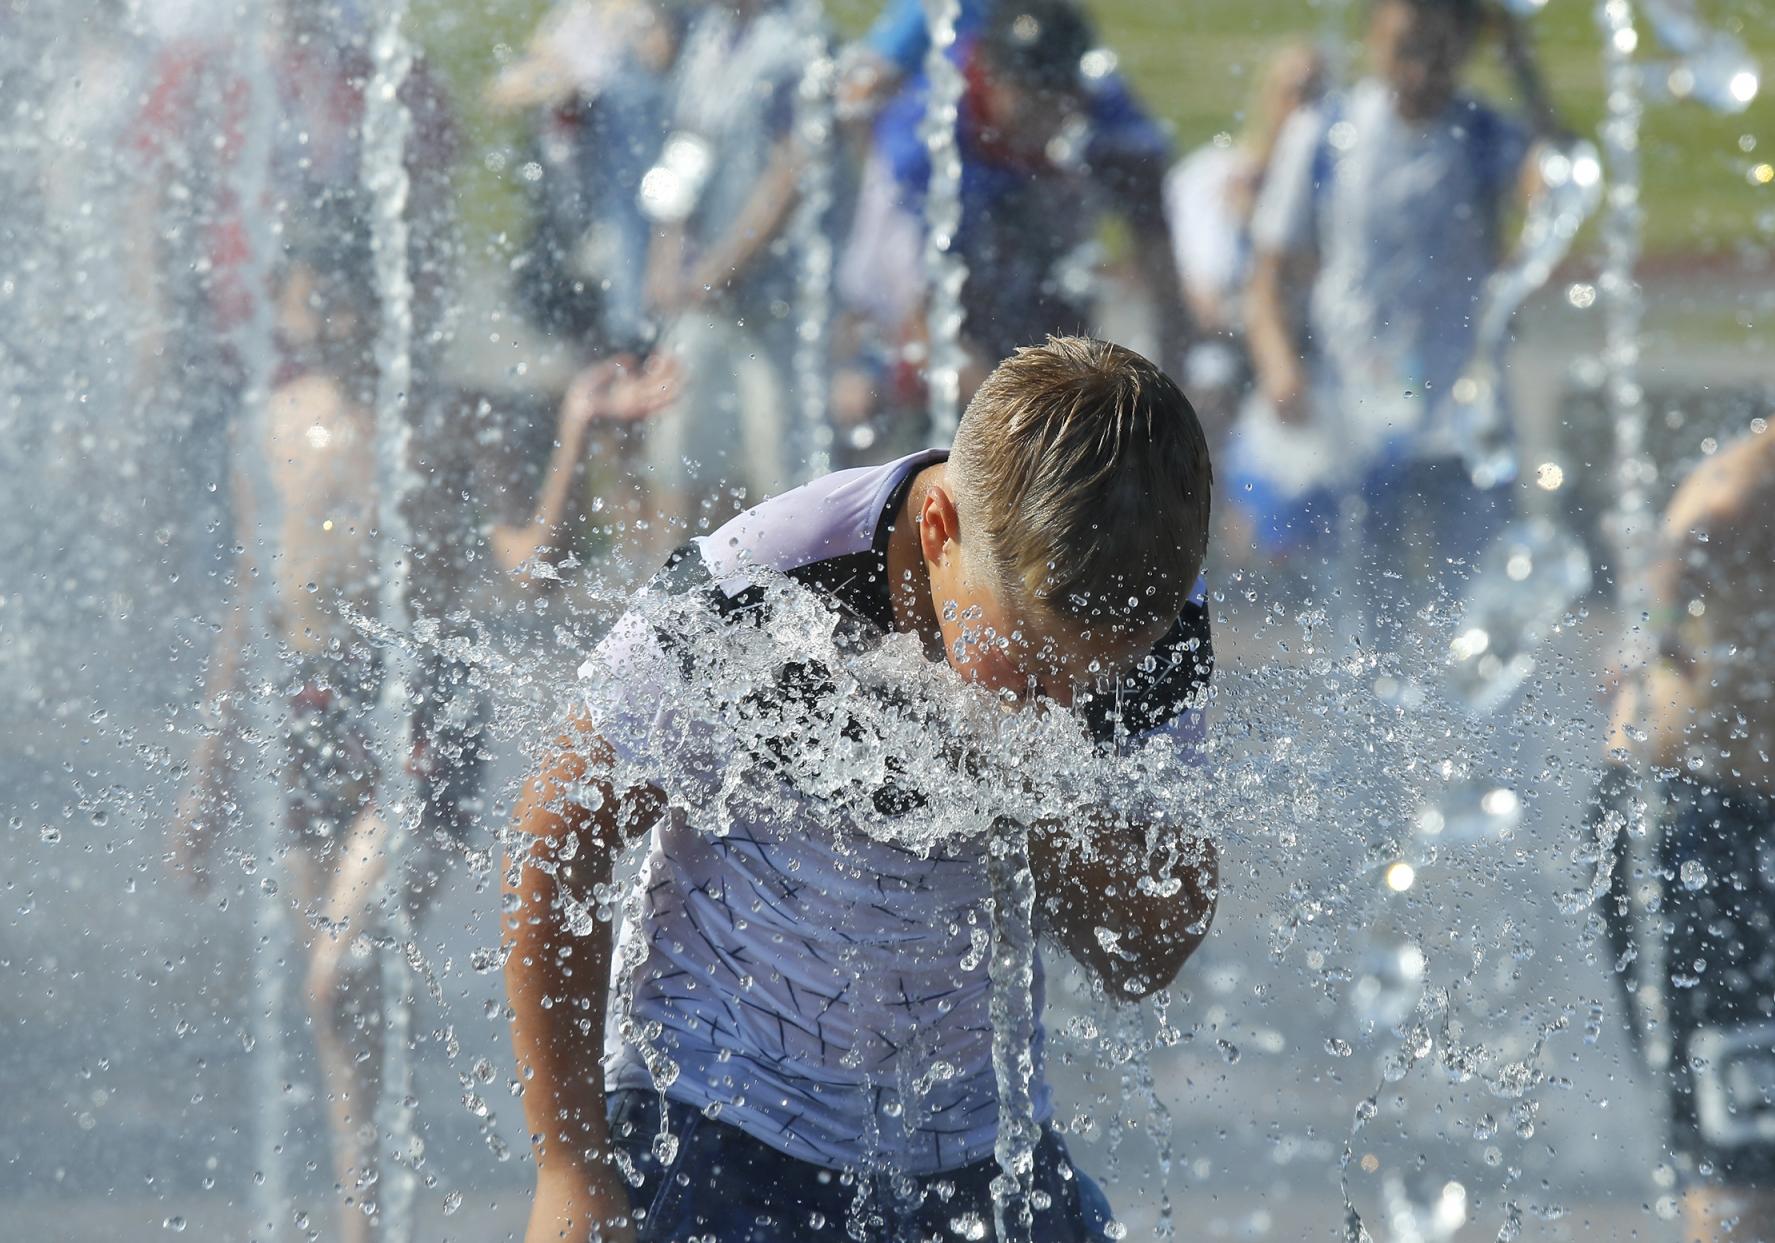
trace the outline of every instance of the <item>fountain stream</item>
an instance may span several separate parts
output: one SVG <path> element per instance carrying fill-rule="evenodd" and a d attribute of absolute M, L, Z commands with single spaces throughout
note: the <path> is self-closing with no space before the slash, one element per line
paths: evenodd
<path fill-rule="evenodd" d="M 411 629 L 410 597 L 413 538 L 407 513 L 421 482 L 411 460 L 411 392 L 414 294 L 410 262 L 406 152 L 413 120 L 401 96 L 414 57 L 403 30 L 407 0 L 384 0 L 373 42 L 374 73 L 367 87 L 361 173 L 372 200 L 371 234 L 381 318 L 376 344 L 376 435 L 378 614 L 380 622 L 399 636 Z M 382 763 L 376 799 L 386 824 L 382 905 L 386 919 L 380 961 L 383 995 L 383 1060 L 377 1126 L 386 1153 L 378 1193 L 386 1240 L 412 1239 L 416 1165 L 422 1158 L 412 1087 L 414 986 L 408 958 L 415 951 L 407 893 L 410 840 L 420 818 L 422 795 L 407 760 L 414 752 L 413 714 L 417 692 L 414 662 L 405 644 L 384 647 L 385 671 L 377 708 Z"/>
<path fill-rule="evenodd" d="M 926 368 L 932 443 L 948 444 L 960 419 L 961 380 L 966 360 L 962 337 L 965 315 L 960 295 L 968 276 L 966 262 L 955 248 L 962 223 L 962 163 L 957 130 L 965 84 L 961 70 L 952 57 L 961 0 L 923 0 L 931 40 L 925 61 L 928 94 L 922 132 L 931 168 L 925 198 L 925 270 L 928 283 Z"/>
<path fill-rule="evenodd" d="M 283 1149 L 289 1125 L 284 1014 L 285 983 L 292 961 L 283 901 L 277 895 L 273 864 L 282 854 L 286 812 L 282 790 L 284 724 L 278 688 L 281 676 L 275 621 L 280 567 L 278 494 L 271 478 L 269 403 L 277 352 L 272 294 L 272 261 L 278 229 L 272 189 L 275 142 L 279 102 L 266 51 L 271 36 L 269 2 L 251 4 L 238 36 L 248 100 L 240 156 L 233 166 L 233 191 L 249 224 L 247 288 L 251 291 L 249 317 L 241 332 L 246 374 L 243 429 L 234 451 L 255 520 L 238 538 L 252 549 L 250 563 L 242 564 L 238 605 L 246 613 L 248 644 L 240 659 L 247 673 L 244 709 L 255 762 L 247 801 L 251 845 L 244 845 L 260 875 L 252 903 L 252 1011 L 250 1024 L 252 1095 L 256 1103 L 251 1238 L 274 1240 L 291 1215 Z"/>

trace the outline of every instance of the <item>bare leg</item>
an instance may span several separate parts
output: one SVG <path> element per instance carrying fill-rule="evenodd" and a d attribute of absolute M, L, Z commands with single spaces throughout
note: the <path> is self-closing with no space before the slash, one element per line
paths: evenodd
<path fill-rule="evenodd" d="M 1724 1187 L 1703 1187 L 1689 1190 L 1684 1197 L 1684 1243 L 1775 1243 L 1775 1191 Z"/>
<path fill-rule="evenodd" d="M 318 911 L 335 929 L 315 936 L 311 947 L 306 990 L 326 1092 L 336 1178 L 344 1204 L 340 1238 L 345 1243 L 371 1243 L 377 1223 L 373 1209 L 379 1176 L 379 1147 L 376 1119 L 381 1061 L 381 984 L 377 959 L 365 939 L 380 922 L 374 907 L 383 876 L 386 826 L 373 807 L 362 812 L 340 846 L 336 866 L 317 902 Z"/>

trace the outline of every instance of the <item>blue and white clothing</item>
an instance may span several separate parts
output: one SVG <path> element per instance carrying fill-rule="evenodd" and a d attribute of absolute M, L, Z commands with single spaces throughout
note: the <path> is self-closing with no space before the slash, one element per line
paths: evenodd
<path fill-rule="evenodd" d="M 1307 310 L 1317 380 L 1335 407 L 1339 442 L 1393 439 L 1409 457 L 1446 458 L 1458 452 L 1450 417 L 1450 393 L 1472 357 L 1480 298 L 1504 251 L 1501 225 L 1532 141 L 1526 130 L 1477 99 L 1460 95 L 1434 120 L 1419 123 L 1400 117 L 1385 83 L 1364 78 L 1346 94 L 1292 115 L 1279 138 L 1251 226 L 1254 249 L 1274 253 L 1316 252 L 1320 267 Z"/>
<path fill-rule="evenodd" d="M 743 792 L 727 796 L 721 833 L 691 822 L 675 805 L 650 834 L 639 921 L 624 924 L 618 955 L 644 953 L 631 1014 L 660 1033 L 648 1043 L 677 1067 L 667 1097 L 703 1109 L 790 1156 L 830 1168 L 893 1168 L 913 1176 L 957 1169 L 991 1154 L 998 1129 L 988 972 L 979 944 L 989 889 L 983 850 L 942 846 L 924 855 L 869 835 L 808 798 L 747 800 Z M 917 473 L 946 455 L 928 450 L 880 467 L 839 472 L 764 503 L 682 550 L 649 590 L 691 594 L 736 626 L 767 607 L 747 566 L 778 570 L 822 597 L 860 642 L 893 629 L 885 563 L 889 533 Z M 647 672 L 673 644 L 636 610 L 619 622 L 587 666 L 594 720 L 621 762 L 680 773 L 700 768 L 685 739 L 695 736 Z M 1206 608 L 1197 600 L 1178 620 L 1147 676 L 1121 697 L 1122 721 L 1200 737 L 1199 695 L 1211 666 Z M 641 1050 L 627 1046 L 612 1023 L 606 1084 L 613 1091 L 654 1087 Z M 1037 1121 L 1052 1113 L 1041 1071 L 1041 980 L 1037 964 L 1035 1049 Z M 873 796 L 874 815 L 906 814 L 891 782 Z M 699 765 L 706 774 L 722 767 L 718 755 Z M 1091 724 L 1106 739 L 1109 720 Z"/>
<path fill-rule="evenodd" d="M 981 89 L 991 72 L 979 54 L 979 42 L 959 39 L 952 54 L 967 80 L 956 131 L 961 164 L 961 224 L 953 245 L 972 274 L 962 287 L 967 336 L 986 357 L 1002 357 L 1049 334 L 1082 331 L 1087 321 L 1089 288 L 1081 288 L 1075 271 L 1095 240 L 1101 212 L 1139 210 L 1143 182 L 1156 192 L 1170 155 L 1170 139 L 1120 74 L 1110 69 L 1081 77 L 1077 122 L 1056 138 L 1046 155 L 1035 160 L 1009 151 L 979 115 Z M 925 197 L 930 179 L 930 156 L 922 131 L 928 109 L 928 78 L 921 71 L 884 107 L 874 126 L 872 156 L 887 170 L 898 210 L 922 223 Z"/>

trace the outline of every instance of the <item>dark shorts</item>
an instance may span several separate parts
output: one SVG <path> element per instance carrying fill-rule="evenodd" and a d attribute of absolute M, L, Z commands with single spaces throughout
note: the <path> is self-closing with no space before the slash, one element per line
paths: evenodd
<path fill-rule="evenodd" d="M 651 1092 L 625 1091 L 611 1094 L 609 1108 L 613 1145 L 641 1182 L 629 1184 L 639 1243 L 746 1243 L 892 1243 L 933 1238 L 995 1239 L 991 1183 L 1000 1171 L 992 1158 L 945 1174 L 897 1180 L 887 1175 L 838 1171 L 796 1160 L 743 1132 L 675 1101 L 668 1104 L 669 1131 L 679 1142 L 670 1167 L 663 1170 L 652 1149 L 659 1127 L 659 1097 Z M 1035 1158 L 1034 1243 L 1098 1243 L 1109 1238 L 1110 1208 L 1098 1187 L 1070 1164 L 1064 1144 L 1051 1128 L 1044 1127 Z M 860 1235 L 850 1233 L 854 1218 L 865 1227 Z"/>
<path fill-rule="evenodd" d="M 370 658 L 347 656 L 308 657 L 298 663 L 292 673 L 286 776 L 290 830 L 297 841 L 312 850 L 325 850 L 344 836 L 373 797 L 379 773 L 374 742 L 374 706 L 381 682 L 379 666 Z"/>
<path fill-rule="evenodd" d="M 380 662 L 366 654 L 307 658 L 295 668 L 291 693 L 286 788 L 290 791 L 290 826 L 297 840 L 312 849 L 324 849 L 344 835 L 374 796 L 381 769 L 375 719 L 382 682 Z M 437 844 L 465 839 L 481 820 L 486 731 L 490 713 L 485 697 L 467 686 L 464 670 L 452 663 L 435 662 L 421 671 L 422 700 L 413 720 L 414 745 L 408 762 L 422 798 L 422 833 Z"/>
<path fill-rule="evenodd" d="M 425 696 L 414 720 L 415 747 L 412 762 L 423 800 L 422 831 L 438 846 L 462 842 L 486 819 L 483 791 L 491 708 L 486 695 L 470 685 L 468 668 L 458 662 L 440 659 L 429 661 L 419 673 Z"/>
<path fill-rule="evenodd" d="M 1676 782 L 1670 788 L 1661 851 L 1664 904 L 1672 928 L 1665 951 L 1666 996 L 1673 1054 L 1670 1072 L 1673 1153 L 1684 1173 L 1739 1186 L 1775 1187 L 1775 798 L 1756 792 L 1724 792 Z"/>

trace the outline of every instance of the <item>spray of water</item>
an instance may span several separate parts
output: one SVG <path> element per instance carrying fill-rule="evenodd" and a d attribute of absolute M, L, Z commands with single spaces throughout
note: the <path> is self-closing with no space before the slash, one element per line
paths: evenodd
<path fill-rule="evenodd" d="M 248 103 L 233 190 L 251 228 L 246 286 L 250 293 L 250 313 L 241 335 L 246 374 L 242 434 L 234 449 L 257 522 L 240 537 L 253 548 L 252 569 L 240 569 L 240 600 L 248 643 L 239 657 L 247 674 L 245 708 L 253 771 L 249 776 L 251 859 L 264 871 L 253 897 L 253 1007 L 251 1029 L 253 1092 L 257 1103 L 252 1237 L 273 1240 L 291 1215 L 282 1146 L 289 1126 L 288 1098 L 282 1087 L 287 1063 L 283 1002 L 291 946 L 272 863 L 283 855 L 285 818 L 281 773 L 280 667 L 275 619 L 278 601 L 280 508 L 269 468 L 272 452 L 268 404 L 276 360 L 271 261 L 277 232 L 273 188 L 273 150 L 279 103 L 265 50 L 271 35 L 268 3 L 251 5 L 238 33 Z"/>
<path fill-rule="evenodd" d="M 962 375 L 966 360 L 963 343 L 964 311 L 961 296 L 968 275 L 966 262 L 956 248 L 962 221 L 962 161 L 956 132 L 966 83 L 953 55 L 961 0 L 923 0 L 931 40 L 925 63 L 928 97 L 921 133 L 929 156 L 930 170 L 925 200 L 925 269 L 929 287 L 927 310 L 927 382 L 933 443 L 947 444 L 959 423 Z"/>
<path fill-rule="evenodd" d="M 407 514 L 421 483 L 410 456 L 414 293 L 409 250 L 407 148 L 413 121 L 401 95 L 414 59 L 403 30 L 406 0 L 384 0 L 372 44 L 374 72 L 366 91 L 363 144 L 363 179 L 372 201 L 371 233 L 381 318 L 377 339 L 376 439 L 378 614 L 395 631 L 409 630 L 413 541 Z M 398 648 L 389 652 L 377 709 L 382 760 L 376 802 L 385 821 L 383 907 L 387 924 L 380 965 L 384 1001 L 382 1065 L 377 1128 L 385 1144 L 387 1158 L 377 1192 L 385 1239 L 410 1240 L 414 1233 L 415 1170 L 422 1157 L 412 1082 L 414 988 L 409 957 L 416 954 L 407 896 L 410 843 L 421 814 L 422 794 L 406 757 L 413 755 L 416 678 L 413 662 Z"/>
<path fill-rule="evenodd" d="M 829 216 L 834 202 L 835 128 L 834 92 L 837 68 L 825 41 L 822 0 L 808 0 L 800 6 L 799 17 L 807 47 L 807 68 L 798 87 L 795 125 L 801 148 L 800 196 L 789 229 L 789 244 L 799 257 L 797 327 L 794 367 L 795 392 L 800 413 L 802 456 L 805 478 L 816 478 L 831 470 L 833 433 L 830 416 L 828 375 L 834 250 Z"/>

